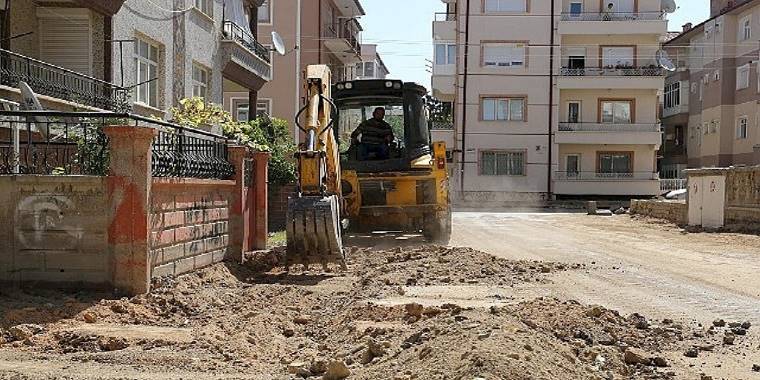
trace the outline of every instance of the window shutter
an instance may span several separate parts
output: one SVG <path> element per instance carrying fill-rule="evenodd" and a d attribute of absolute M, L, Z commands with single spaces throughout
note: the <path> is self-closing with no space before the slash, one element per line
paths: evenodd
<path fill-rule="evenodd" d="M 37 10 L 39 22 L 40 60 L 86 75 L 92 75 L 92 54 L 90 14 L 87 9 L 47 8 L 41 7 Z"/>

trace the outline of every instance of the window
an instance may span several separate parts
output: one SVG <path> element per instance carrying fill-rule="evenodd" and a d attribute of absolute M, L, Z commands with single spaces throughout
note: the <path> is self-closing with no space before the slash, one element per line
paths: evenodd
<path fill-rule="evenodd" d="M 213 17 L 213 0 L 195 0 L 195 7 L 203 13 L 211 17 Z"/>
<path fill-rule="evenodd" d="M 736 83 L 736 90 L 744 89 L 749 87 L 750 73 L 750 64 L 746 64 L 737 68 Z"/>
<path fill-rule="evenodd" d="M 527 0 L 485 0 L 485 13 L 494 12 L 527 12 Z"/>
<path fill-rule="evenodd" d="M 573 17 L 579 17 L 582 15 L 583 11 L 583 3 L 579 1 L 574 1 L 570 3 L 569 12 L 572 18 Z"/>
<path fill-rule="evenodd" d="M 612 175 L 619 174 L 632 174 L 632 152 L 597 152 L 598 166 L 598 174 L 608 174 Z"/>
<path fill-rule="evenodd" d="M 435 65 L 452 65 L 456 63 L 456 44 L 435 44 Z"/>
<path fill-rule="evenodd" d="M 480 156 L 480 175 L 489 176 L 521 176 L 525 175 L 525 152 L 491 151 L 483 151 Z"/>
<path fill-rule="evenodd" d="M 526 49 L 524 44 L 510 43 L 505 44 L 503 43 L 483 43 L 483 65 L 486 66 L 511 67 L 522 67 L 525 63 L 525 51 Z"/>
<path fill-rule="evenodd" d="M 601 101 L 601 119 L 602 123 L 611 124 L 629 124 L 633 122 L 632 113 L 632 101 L 626 101 Z"/>
<path fill-rule="evenodd" d="M 633 67 L 634 65 L 635 48 L 631 46 L 632 47 L 602 47 L 602 63 L 603 67 L 617 67 L 621 66 L 626 67 Z"/>
<path fill-rule="evenodd" d="M 271 17 L 271 0 L 265 0 L 262 4 L 258 9 L 258 22 L 261 23 L 268 24 L 272 22 Z"/>
<path fill-rule="evenodd" d="M 374 77 L 375 75 L 375 63 L 373 62 L 365 62 L 364 65 L 363 75 L 366 77 Z"/>
<path fill-rule="evenodd" d="M 204 67 L 194 63 L 193 65 L 192 78 L 192 87 L 193 97 L 199 97 L 206 98 L 210 80 L 209 73 L 208 69 L 204 68 Z"/>
<path fill-rule="evenodd" d="M 736 138 L 739 139 L 747 139 L 748 137 L 748 118 L 745 116 L 741 116 L 737 121 L 736 134 Z"/>
<path fill-rule="evenodd" d="M 568 105 L 568 123 L 578 123 L 580 122 L 580 118 L 581 106 L 580 102 L 574 101 L 576 102 L 569 102 Z"/>
<path fill-rule="evenodd" d="M 153 107 L 158 107 L 158 85 L 157 76 L 158 70 L 159 50 L 158 46 L 152 44 L 138 37 L 134 45 L 135 85 L 135 101 Z"/>
<path fill-rule="evenodd" d="M 249 120 L 249 107 L 247 99 L 243 101 L 236 102 L 235 116 L 237 121 L 245 121 Z M 262 113 L 271 114 L 271 99 L 260 99 L 257 101 L 257 105 L 256 109 L 257 115 L 261 115 Z"/>
<path fill-rule="evenodd" d="M 568 177 L 577 177 L 580 172 L 580 155 L 576 154 L 571 154 L 566 156 L 566 173 Z"/>
<path fill-rule="evenodd" d="M 525 121 L 525 98 L 483 98 L 481 102 L 482 118 L 485 121 Z"/>
<path fill-rule="evenodd" d="M 682 146 L 684 143 L 684 127 L 680 125 L 676 125 L 674 130 L 675 138 L 674 145 L 677 146 Z"/>
<path fill-rule="evenodd" d="M 714 120 L 710 122 L 709 127 L 709 133 L 713 134 L 718 132 L 720 129 L 720 121 L 716 120 Z"/>
<path fill-rule="evenodd" d="M 751 16 L 746 16 L 741 20 L 739 28 L 739 40 L 747 40 L 751 39 L 752 35 L 751 30 Z"/>
<path fill-rule="evenodd" d="M 665 86 L 664 99 L 664 108 L 668 109 L 680 106 L 680 82 L 675 82 Z"/>

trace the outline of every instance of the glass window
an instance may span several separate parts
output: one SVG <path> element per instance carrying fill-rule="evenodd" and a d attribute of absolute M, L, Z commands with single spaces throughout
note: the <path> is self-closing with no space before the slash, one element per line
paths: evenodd
<path fill-rule="evenodd" d="M 480 156 L 480 174 L 488 176 L 520 176 L 525 175 L 525 152 L 493 151 L 483 151 Z"/>
<path fill-rule="evenodd" d="M 738 67 L 737 69 L 736 90 L 744 89 L 749 87 L 750 73 L 750 64 L 745 64 L 745 65 Z"/>
<path fill-rule="evenodd" d="M 482 113 L 482 119 L 485 121 L 525 121 L 525 98 L 483 98 L 481 103 Z"/>
<path fill-rule="evenodd" d="M 158 107 L 158 79 L 157 81 L 159 47 L 144 40 L 137 38 L 134 45 L 135 85 L 135 102 L 142 103 L 154 107 Z"/>
<path fill-rule="evenodd" d="M 579 102 L 571 102 L 569 103 L 568 104 L 568 122 L 571 123 L 579 123 L 580 121 L 580 106 L 581 106 Z"/>
<path fill-rule="evenodd" d="M 634 64 L 634 47 L 602 47 L 603 61 L 603 67 L 617 67 L 621 66 L 626 67 L 632 67 Z"/>
<path fill-rule="evenodd" d="M 571 2 L 569 12 L 570 10 L 570 15 L 574 17 L 580 17 L 583 12 L 583 3 L 581 2 Z"/>
<path fill-rule="evenodd" d="M 602 118 L 601 117 L 603 123 L 612 124 L 628 124 L 632 123 L 632 105 L 631 101 L 603 101 L 601 106 Z"/>
<path fill-rule="evenodd" d="M 747 139 L 748 137 L 748 118 L 746 117 L 742 117 L 737 120 L 736 137 L 738 139 Z"/>
<path fill-rule="evenodd" d="M 209 71 L 204 67 L 194 63 L 193 66 L 192 78 L 193 80 L 192 89 L 194 97 L 199 97 L 206 98 L 210 80 L 209 75 Z"/>
<path fill-rule="evenodd" d="M 523 66 L 525 61 L 525 45 L 521 44 L 501 44 L 487 43 L 483 45 L 483 52 L 484 56 L 483 60 L 484 66 L 517 67 Z"/>
<path fill-rule="evenodd" d="M 235 112 L 235 117 L 237 121 L 249 121 L 249 108 L 248 101 L 244 100 L 236 103 Z M 257 105 L 256 109 L 257 115 L 261 115 L 262 113 L 271 114 L 271 99 L 260 99 L 257 101 Z"/>
<path fill-rule="evenodd" d="M 375 66 L 374 62 L 365 62 L 364 65 L 364 76 L 366 77 L 373 78 L 375 75 Z"/>
<path fill-rule="evenodd" d="M 665 86 L 664 99 L 664 108 L 669 109 L 667 108 L 672 108 L 680 106 L 680 82 L 675 82 Z"/>
<path fill-rule="evenodd" d="M 195 8 L 196 8 L 205 14 L 209 16 L 213 17 L 213 0 L 195 0 Z"/>
<path fill-rule="evenodd" d="M 527 8 L 527 0 L 485 0 L 485 12 L 526 12 Z"/>
<path fill-rule="evenodd" d="M 751 30 L 751 16 L 746 16 L 748 17 L 743 18 L 740 24 L 739 35 L 739 39 L 742 40 L 747 40 L 751 39 L 752 35 Z"/>
<path fill-rule="evenodd" d="M 598 152 L 598 173 L 603 174 L 632 174 L 632 152 Z"/>
<path fill-rule="evenodd" d="M 271 0 L 265 0 L 262 5 L 258 8 L 258 22 L 263 23 L 271 23 L 271 6 L 270 4 Z"/>
<path fill-rule="evenodd" d="M 435 65 L 451 65 L 455 64 L 456 56 L 456 44 L 435 44 Z"/>

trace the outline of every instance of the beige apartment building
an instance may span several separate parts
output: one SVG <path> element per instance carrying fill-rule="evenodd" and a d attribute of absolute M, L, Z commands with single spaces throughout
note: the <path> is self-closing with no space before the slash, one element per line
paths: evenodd
<path fill-rule="evenodd" d="M 312 64 L 328 64 L 332 69 L 334 82 L 339 80 L 352 79 L 356 76 L 357 63 L 362 62 L 361 27 L 358 19 L 366 13 L 358 0 L 265 0 L 259 8 L 258 21 L 259 40 L 266 46 L 272 46 L 271 31 L 277 31 L 282 37 L 286 46 L 286 56 L 272 55 L 272 81 L 265 85 L 258 95 L 257 111 L 266 111 L 271 115 L 292 122 L 303 102 L 302 75 L 306 66 Z M 224 106 L 238 119 L 245 119 L 248 114 L 248 92 L 242 89 L 225 92 Z"/>
<path fill-rule="evenodd" d="M 452 150 L 454 174 L 452 190 L 465 202 L 538 202 L 558 198 L 652 196 L 660 191 L 655 157 L 661 141 L 658 113 L 658 91 L 663 88 L 664 74 L 655 57 L 668 25 L 659 0 L 497 0 L 469 1 L 443 0 L 449 12 L 437 16 L 433 26 L 435 49 L 432 84 L 434 97 L 455 102 L 453 130 L 434 130 L 434 138 L 447 141 Z"/>
<path fill-rule="evenodd" d="M 683 151 L 665 149 L 662 163 L 663 169 L 690 167 L 703 167 L 760 164 L 760 135 L 758 124 L 760 120 L 760 67 L 758 63 L 760 31 L 760 0 L 726 1 L 712 0 L 711 5 L 711 18 L 697 26 L 685 25 L 681 34 L 664 45 L 678 67 L 666 80 L 665 94 L 674 94 L 671 98 L 666 99 L 663 110 L 663 122 L 666 128 L 665 148 L 679 143 Z"/>

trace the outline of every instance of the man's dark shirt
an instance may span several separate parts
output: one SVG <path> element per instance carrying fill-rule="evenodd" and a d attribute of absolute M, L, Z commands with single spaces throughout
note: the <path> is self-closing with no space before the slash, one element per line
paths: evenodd
<path fill-rule="evenodd" d="M 358 134 L 362 134 L 361 143 L 374 144 L 386 144 L 393 140 L 393 135 L 392 126 L 383 120 L 379 120 L 372 118 L 361 123 L 352 134 L 351 137 L 354 139 L 358 138 Z"/>

